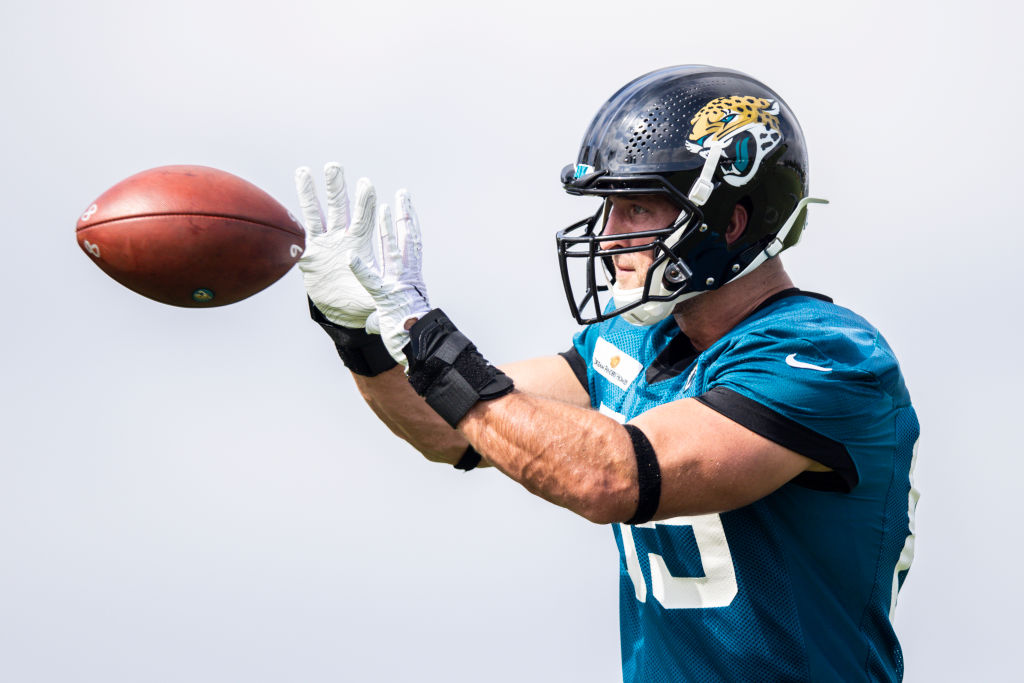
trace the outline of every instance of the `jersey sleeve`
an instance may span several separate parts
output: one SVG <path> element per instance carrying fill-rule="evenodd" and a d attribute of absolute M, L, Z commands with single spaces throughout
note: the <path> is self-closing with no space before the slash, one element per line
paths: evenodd
<path fill-rule="evenodd" d="M 566 360 L 578 381 L 580 382 L 584 389 L 589 391 L 589 383 L 587 373 L 587 364 L 575 345 L 569 348 L 569 349 L 558 354 Z"/>
<path fill-rule="evenodd" d="M 896 362 L 867 335 L 826 335 L 819 339 L 755 334 L 746 335 L 718 359 L 716 371 L 702 402 L 769 439 L 831 468 L 841 476 L 848 491 L 857 485 L 861 464 L 857 454 L 871 451 L 860 447 L 875 438 L 892 405 L 879 379 Z"/>
<path fill-rule="evenodd" d="M 559 353 L 568 363 L 581 384 L 587 391 L 594 406 L 595 396 L 590 360 L 599 336 L 599 330 L 597 325 L 589 325 L 575 334 L 573 338 L 573 344 L 568 350 Z"/>

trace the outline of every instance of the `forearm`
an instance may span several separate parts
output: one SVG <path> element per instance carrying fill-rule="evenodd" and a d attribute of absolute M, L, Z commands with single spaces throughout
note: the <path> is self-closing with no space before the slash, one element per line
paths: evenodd
<path fill-rule="evenodd" d="M 352 373 L 356 385 L 366 403 L 382 422 L 395 434 L 409 443 L 431 461 L 453 464 L 459 461 L 469 444 L 465 437 L 442 420 L 410 386 L 401 365 L 387 371 L 371 377 Z"/>
<path fill-rule="evenodd" d="M 409 443 L 431 461 L 453 464 L 457 463 L 466 451 L 468 444 L 465 438 L 443 421 L 410 387 L 402 367 L 393 360 L 378 335 L 370 335 L 357 328 L 348 328 L 329 322 L 310 299 L 309 306 L 312 319 L 320 325 L 334 342 L 340 358 L 351 372 L 360 394 L 377 417 L 395 434 Z"/>
<path fill-rule="evenodd" d="M 430 460 L 452 464 L 458 462 L 468 446 L 467 439 L 438 416 L 412 388 L 400 368 L 397 367 L 373 377 L 353 375 L 363 398 L 378 417 L 397 435 L 410 443 Z M 549 356 L 503 365 L 502 369 L 513 378 L 517 387 L 530 394 L 582 406 L 589 406 L 589 398 L 564 359 L 558 356 Z M 488 464 L 486 459 L 477 466 L 484 466 Z"/>
<path fill-rule="evenodd" d="M 492 464 L 536 495 L 598 523 L 628 520 L 634 513 L 638 502 L 636 458 L 628 435 L 621 425 L 595 411 L 516 391 L 498 399 L 477 403 L 459 423 L 459 430 Z"/>

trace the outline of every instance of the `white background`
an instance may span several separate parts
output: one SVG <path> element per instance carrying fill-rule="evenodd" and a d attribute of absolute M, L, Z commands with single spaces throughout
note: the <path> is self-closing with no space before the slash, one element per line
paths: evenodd
<path fill-rule="evenodd" d="M 106 188 L 139 170 L 175 162 L 224 168 L 261 186 L 294 211 L 292 169 L 338 159 L 351 180 L 368 174 L 386 198 L 401 185 L 412 189 L 424 228 L 426 273 L 432 296 L 496 363 L 563 350 L 574 331 L 557 275 L 553 233 L 592 210 L 590 202 L 563 194 L 557 181 L 595 111 L 620 85 L 645 72 L 676 63 L 713 63 L 750 72 L 777 89 L 800 116 L 812 157 L 812 192 L 833 202 L 814 209 L 802 245 L 784 257 L 799 286 L 831 295 L 879 325 L 899 355 L 922 422 L 917 556 L 895 619 L 911 681 L 1009 680 L 1019 676 L 1018 635 L 1022 608 L 1019 496 L 1020 214 L 1021 9 L 997 2 L 667 2 L 367 3 L 198 0 L 9 3 L 0 9 L 3 230 L 0 452 L 0 679 L 7 681 L 617 681 L 619 674 L 616 553 L 611 533 L 533 497 L 495 471 L 464 474 L 426 462 L 375 422 L 321 331 L 308 320 L 298 271 L 254 298 L 220 310 L 181 310 L 142 299 L 104 276 L 77 247 L 72 233 L 78 215 Z"/>

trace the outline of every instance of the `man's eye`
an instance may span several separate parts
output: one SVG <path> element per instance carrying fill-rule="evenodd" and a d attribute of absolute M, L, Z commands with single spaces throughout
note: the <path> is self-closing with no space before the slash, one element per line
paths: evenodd
<path fill-rule="evenodd" d="M 639 205 L 633 205 L 632 210 L 633 213 L 639 215 L 645 215 L 650 213 L 649 209 L 643 206 Z"/>

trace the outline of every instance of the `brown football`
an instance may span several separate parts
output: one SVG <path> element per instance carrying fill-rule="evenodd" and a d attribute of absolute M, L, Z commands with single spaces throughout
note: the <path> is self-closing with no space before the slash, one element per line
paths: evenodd
<path fill-rule="evenodd" d="M 110 277 L 133 291 L 160 302 L 183 307 L 211 307 L 233 303 L 257 293 L 283 276 L 301 256 L 305 246 L 303 227 L 283 206 L 258 187 L 232 174 L 209 167 L 181 165 L 155 168 L 129 177 L 100 195 L 79 218 L 76 230 L 78 245 Z"/>

